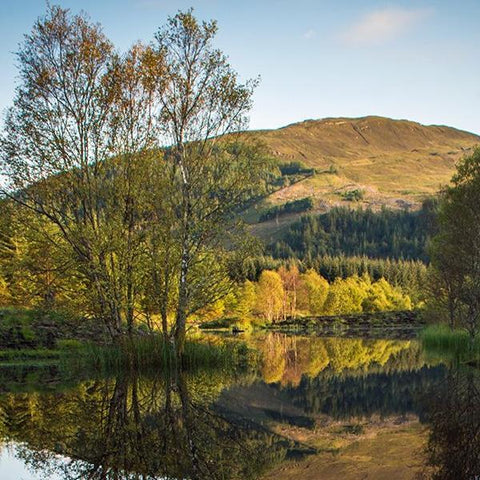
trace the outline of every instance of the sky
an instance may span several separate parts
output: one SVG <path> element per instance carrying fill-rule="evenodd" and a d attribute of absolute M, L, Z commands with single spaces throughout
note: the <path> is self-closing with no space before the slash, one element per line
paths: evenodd
<path fill-rule="evenodd" d="M 480 28 L 480 0 L 394 1 L 346 0 L 51 0 L 51 4 L 57 4 L 75 11 L 85 10 L 94 21 L 103 25 L 104 31 L 122 52 L 139 39 L 148 43 L 165 20 L 179 11 L 193 7 L 195 15 L 202 20 L 216 19 L 220 28 L 214 44 L 228 55 L 230 62 L 243 80 L 260 76 L 261 80 L 254 96 L 254 104 L 250 116 L 250 129 L 276 128 L 307 119 L 377 115 L 417 121 L 426 124 L 440 124 L 480 133 Z M 0 0 L 0 110 L 3 114 L 12 101 L 16 82 L 15 52 L 37 18 L 46 12 L 45 0 Z"/>

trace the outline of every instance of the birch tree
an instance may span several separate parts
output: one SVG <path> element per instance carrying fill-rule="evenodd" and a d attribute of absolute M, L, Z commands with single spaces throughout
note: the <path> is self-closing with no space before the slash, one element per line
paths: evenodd
<path fill-rule="evenodd" d="M 235 243 L 230 235 L 235 230 L 233 218 L 245 201 L 261 189 L 264 184 L 265 156 L 254 146 L 241 145 L 236 135 L 229 135 L 246 127 L 246 115 L 252 106 L 252 93 L 257 81 L 240 82 L 237 74 L 229 64 L 225 55 L 212 45 L 218 27 L 214 21 L 200 23 L 189 10 L 170 18 L 165 26 L 157 32 L 154 50 L 164 59 L 165 69 L 159 94 L 162 140 L 168 148 L 166 155 L 167 169 L 177 195 L 171 195 L 174 223 L 170 228 L 178 250 L 178 263 L 174 266 L 177 297 L 173 337 L 180 354 L 183 350 L 188 316 L 206 303 L 213 301 L 227 292 L 225 281 L 228 258 L 226 245 L 230 244 L 230 251 Z"/>
<path fill-rule="evenodd" d="M 98 25 L 92 24 L 85 15 L 73 15 L 59 7 L 49 7 L 46 16 L 37 20 L 30 34 L 26 35 L 17 55 L 20 79 L 13 105 L 8 112 L 2 142 L 2 172 L 8 181 L 2 193 L 57 227 L 87 284 L 91 297 L 91 314 L 103 319 L 113 339 L 122 334 L 122 323 L 126 321 L 130 329 L 133 323 L 134 268 L 132 263 L 138 259 L 139 235 L 141 228 L 134 224 L 141 216 L 139 198 L 142 181 L 146 173 L 139 165 L 146 165 L 147 151 L 156 137 L 151 111 L 154 106 L 150 78 L 159 76 L 157 68 L 160 63 L 148 48 L 137 45 L 125 56 L 119 56 Z"/>

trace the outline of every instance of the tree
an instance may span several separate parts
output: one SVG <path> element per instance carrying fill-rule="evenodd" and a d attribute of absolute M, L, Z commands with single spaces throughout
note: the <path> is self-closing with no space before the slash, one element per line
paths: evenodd
<path fill-rule="evenodd" d="M 31 211 L 26 209 L 19 209 L 15 203 L 5 199 L 1 204 L 0 217 L 0 267 L 7 291 L 9 304 L 33 307 L 68 309 L 78 307 L 84 299 L 83 291 L 85 287 L 72 271 L 72 262 L 66 253 L 66 246 L 56 227 L 50 222 L 45 222 Z"/>
<path fill-rule="evenodd" d="M 478 207 L 480 200 L 480 149 L 476 149 L 472 155 L 463 159 L 457 166 L 457 171 L 452 180 L 452 186 L 446 188 L 443 193 L 439 216 L 439 232 L 432 242 L 432 262 L 436 272 L 436 277 L 439 288 L 447 299 L 448 308 L 451 326 L 455 324 L 455 319 L 474 336 L 478 331 L 480 320 L 480 211 Z"/>
<path fill-rule="evenodd" d="M 308 312 L 312 315 L 321 315 L 323 312 L 324 306 L 329 290 L 329 284 L 325 279 L 312 269 L 311 269 L 300 276 L 300 283 L 298 297 L 298 303 L 300 309 Z"/>
<path fill-rule="evenodd" d="M 394 310 L 410 310 L 412 306 L 410 298 L 406 295 L 398 288 L 392 286 L 383 278 L 372 284 L 369 278 L 364 282 L 367 286 L 367 296 L 362 302 L 362 310 L 366 312 L 376 312 Z"/>
<path fill-rule="evenodd" d="M 204 304 L 226 294 L 228 289 L 218 289 L 219 285 L 226 286 L 221 280 L 228 277 L 229 250 L 240 246 L 239 237 L 232 234 L 236 231 L 234 215 L 244 203 L 264 187 L 264 179 L 266 174 L 264 157 L 256 147 L 240 145 L 236 135 L 224 136 L 244 128 L 255 82 L 240 83 L 237 74 L 228 63 L 223 53 L 213 47 L 213 39 L 217 31 L 216 22 L 199 23 L 190 10 L 168 19 L 167 25 L 159 30 L 156 36 L 155 52 L 164 59 L 164 70 L 157 89 L 163 143 L 169 146 L 165 158 L 168 178 L 177 194 L 169 197 L 172 223 L 169 227 L 174 236 L 178 252 L 177 260 L 172 267 L 177 295 L 174 330 L 173 334 L 179 354 L 183 351 L 187 318 Z"/>
<path fill-rule="evenodd" d="M 281 277 L 285 292 L 283 310 L 283 315 L 285 319 L 288 316 L 294 318 L 296 314 L 297 296 L 297 292 L 300 276 L 298 268 L 296 264 L 293 264 L 286 267 L 282 265 L 278 270 L 278 273 Z"/>
<path fill-rule="evenodd" d="M 242 256 L 242 245 L 252 252 L 252 244 L 245 241 L 237 213 L 252 197 L 265 190 L 268 171 L 263 150 L 258 145 L 241 143 L 236 132 L 245 126 L 255 81 L 242 84 L 222 53 L 211 46 L 217 29 L 215 22 L 199 23 L 190 11 L 178 14 L 159 30 L 154 45 L 135 44 L 125 55 L 118 54 L 99 26 L 91 24 L 85 15 L 74 15 L 58 7 L 49 7 L 47 15 L 38 20 L 19 51 L 20 82 L 13 106 L 8 112 L 5 133 L 1 140 L 2 170 L 9 182 L 0 192 L 32 213 L 60 239 L 71 262 L 72 275 L 80 277 L 89 301 L 88 314 L 102 319 L 114 340 L 121 338 L 125 325 L 130 334 L 138 315 L 143 314 L 149 325 L 155 315 L 160 314 L 166 340 L 173 338 L 180 354 L 183 350 L 187 318 L 228 294 L 234 283 L 232 273 Z"/>
<path fill-rule="evenodd" d="M 0 276 L 0 306 L 5 306 L 11 303 L 11 298 L 7 283 L 3 276 Z"/>
<path fill-rule="evenodd" d="M 330 315 L 356 313 L 362 312 L 362 303 L 367 294 L 367 289 L 365 284 L 361 279 L 361 278 L 356 275 L 345 279 L 338 278 L 330 286 L 324 307 L 325 313 Z"/>
<path fill-rule="evenodd" d="M 238 290 L 236 294 L 236 302 L 234 312 L 237 315 L 242 319 L 244 319 L 250 316 L 255 306 L 256 301 L 256 297 L 255 286 L 252 282 L 247 280 L 243 284 Z"/>
<path fill-rule="evenodd" d="M 256 144 L 244 144 L 237 132 L 245 126 L 255 81 L 242 84 L 222 53 L 211 46 L 218 27 L 215 22 L 199 23 L 190 11 L 177 13 L 156 35 L 156 42 L 150 46 L 136 44 L 124 55 L 119 55 L 97 25 L 92 25 L 85 15 L 73 15 L 58 7 L 49 7 L 47 15 L 37 21 L 18 53 L 21 79 L 13 106 L 8 112 L 5 133 L 1 141 L 2 173 L 9 182 L 0 192 L 31 213 L 59 237 L 71 261 L 72 275 L 80 277 L 90 304 L 86 314 L 102 319 L 113 340 L 121 339 L 125 329 L 130 333 L 141 314 L 152 327 L 154 317 L 160 314 L 165 340 L 173 340 L 179 354 L 183 351 L 188 317 L 217 302 L 231 291 L 244 253 L 254 251 L 253 244 L 245 234 L 237 214 L 252 198 L 265 191 L 269 172 L 263 147 Z"/>
<path fill-rule="evenodd" d="M 13 105 L 8 112 L 2 142 L 2 172 L 10 181 L 2 193 L 54 225 L 68 247 L 80 275 L 87 281 L 92 314 L 102 319 L 114 340 L 121 335 L 123 321 L 132 327 L 135 286 L 133 262 L 138 261 L 141 229 L 136 222 L 143 217 L 140 210 L 144 170 L 133 167 L 144 161 L 148 165 L 148 149 L 155 138 L 149 114 L 153 97 L 148 78 L 157 73 L 158 62 L 145 62 L 152 57 L 149 49 L 137 45 L 124 57 L 118 56 L 98 25 L 91 24 L 85 15 L 73 15 L 59 7 L 49 7 L 47 15 L 37 21 L 18 52 L 20 80 Z"/>
<path fill-rule="evenodd" d="M 281 277 L 277 272 L 269 270 L 264 270 L 260 276 L 257 287 L 257 300 L 256 311 L 261 315 L 269 322 L 273 322 L 279 319 L 283 308 L 283 302 L 285 293 Z"/>

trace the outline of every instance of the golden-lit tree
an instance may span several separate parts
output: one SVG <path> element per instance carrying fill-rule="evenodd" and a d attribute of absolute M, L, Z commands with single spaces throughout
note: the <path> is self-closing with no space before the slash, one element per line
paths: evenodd
<path fill-rule="evenodd" d="M 256 312 L 262 316 L 268 323 L 278 321 L 282 313 L 284 297 L 285 293 L 281 277 L 276 271 L 266 270 L 261 273 L 257 286 L 256 293 Z"/>
<path fill-rule="evenodd" d="M 358 313 L 362 312 L 362 303 L 367 294 L 365 286 L 357 275 L 343 279 L 337 278 L 330 286 L 324 307 L 325 313 L 333 315 L 337 314 L 354 313 Z"/>
<path fill-rule="evenodd" d="M 311 269 L 300 276 L 300 285 L 298 291 L 298 307 L 303 311 L 307 312 L 312 315 L 320 315 L 324 313 L 324 306 L 329 290 L 329 285 L 327 281 L 314 270 Z"/>
<path fill-rule="evenodd" d="M 411 310 L 412 306 L 412 303 L 409 296 L 404 294 L 403 293 L 400 288 L 392 286 L 383 278 L 382 278 L 376 282 L 370 284 L 368 289 L 366 298 L 362 301 L 362 307 L 363 311 L 368 312 L 398 310 Z"/>
<path fill-rule="evenodd" d="M 295 263 L 286 267 L 282 266 L 277 270 L 282 280 L 285 292 L 283 304 L 283 318 L 291 317 L 293 318 L 296 316 L 297 300 L 297 293 L 300 277 L 299 269 Z"/>

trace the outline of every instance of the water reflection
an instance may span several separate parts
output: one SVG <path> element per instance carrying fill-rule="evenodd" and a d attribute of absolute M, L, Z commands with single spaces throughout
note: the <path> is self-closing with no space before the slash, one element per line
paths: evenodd
<path fill-rule="evenodd" d="M 0 370 L 0 439 L 17 444 L 16 454 L 30 469 L 46 478 L 79 479 L 254 479 L 288 459 L 308 458 L 335 445 L 342 445 L 359 439 L 368 418 L 425 418 L 426 409 L 435 423 L 436 417 L 420 399 L 423 392 L 435 389 L 445 376 L 445 367 L 426 363 L 418 344 L 411 341 L 292 337 L 282 335 L 268 334 L 249 338 L 250 347 L 257 352 L 241 370 L 200 370 L 193 372 L 173 372 L 169 375 L 118 376 L 61 383 L 62 375 L 54 369 L 38 370 Z M 440 461 L 440 450 L 432 448 L 432 461 Z M 340 434 L 343 443 L 336 441 Z"/>
<path fill-rule="evenodd" d="M 257 478 L 266 467 L 284 457 L 289 445 L 267 432 L 231 421 L 210 408 L 211 401 L 225 383 L 225 378 L 200 374 L 192 378 L 179 373 L 176 377 L 136 378 L 120 376 L 109 380 L 86 382 L 69 391 L 56 394 L 7 394 L 0 399 L 3 437 L 26 445 L 19 448 L 20 456 L 33 470 L 55 472 L 65 479 L 194 478 Z M 65 462 L 59 455 L 69 457 L 71 461 Z"/>
<path fill-rule="evenodd" d="M 264 381 L 268 383 L 279 382 L 283 385 L 298 385 L 303 376 L 314 378 L 324 371 L 332 375 L 338 376 L 347 374 L 367 372 L 373 368 L 385 372 L 417 369 L 424 365 L 419 344 L 412 341 L 390 340 L 377 340 L 342 338 L 302 337 L 277 334 L 269 334 L 255 337 L 250 341 L 262 354 L 262 366 L 261 375 Z"/>
<path fill-rule="evenodd" d="M 430 430 L 427 452 L 429 465 L 433 468 L 431 478 L 437 480 L 466 479 L 473 480 L 480 477 L 480 372 L 471 368 L 462 367 L 457 365 L 450 370 L 443 381 L 425 397 L 425 402 L 428 406 Z"/>

